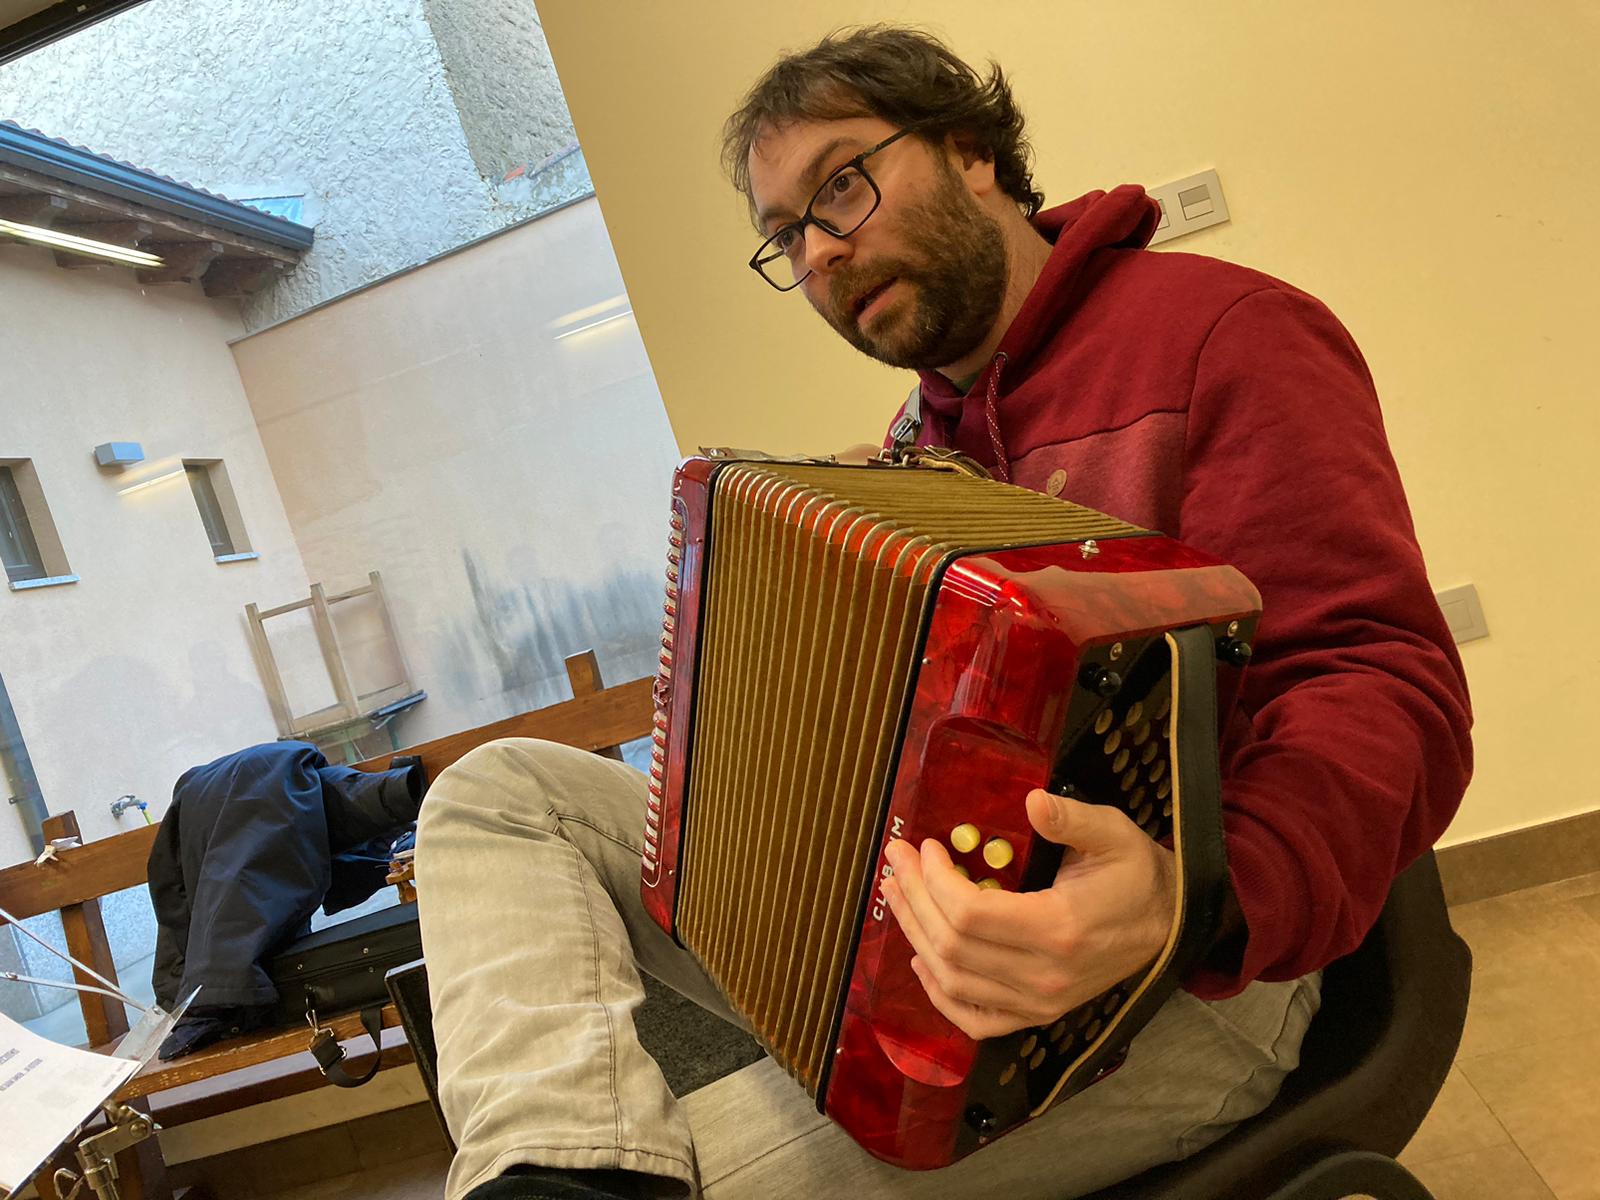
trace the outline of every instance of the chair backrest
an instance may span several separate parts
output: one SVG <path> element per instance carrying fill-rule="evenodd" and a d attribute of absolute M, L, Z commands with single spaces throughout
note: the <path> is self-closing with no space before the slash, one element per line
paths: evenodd
<path fill-rule="evenodd" d="M 1462 1035 L 1471 975 L 1471 952 L 1451 927 L 1434 856 L 1430 851 L 1397 877 L 1377 923 L 1356 951 L 1324 970 L 1321 1007 L 1302 1044 L 1300 1062 L 1269 1107 L 1190 1159 L 1155 1168 L 1084 1200 L 1217 1200 L 1270 1195 L 1301 1168 L 1333 1153 L 1357 1150 L 1395 1157 L 1413 1135 L 1442 1087 Z"/>
<path fill-rule="evenodd" d="M 1330 1137 L 1359 1149 L 1397 1156 L 1420 1126 L 1446 1078 L 1464 1029 L 1471 979 L 1471 951 L 1451 925 L 1435 858 L 1431 850 L 1397 877 L 1378 922 L 1357 951 L 1324 971 L 1322 1007 L 1302 1046 L 1301 1067 L 1291 1075 L 1279 1099 L 1304 1108 Z M 1364 1103 L 1347 1103 L 1359 1095 Z"/>

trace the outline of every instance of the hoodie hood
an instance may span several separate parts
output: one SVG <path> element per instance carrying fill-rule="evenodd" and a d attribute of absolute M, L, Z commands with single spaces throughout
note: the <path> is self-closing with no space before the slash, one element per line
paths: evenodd
<path fill-rule="evenodd" d="M 1159 221 L 1160 207 L 1139 185 L 1126 184 L 1109 191 L 1092 191 L 1070 202 L 1038 213 L 1032 224 L 1054 247 L 1040 276 L 1000 342 L 996 354 L 965 395 L 937 371 L 919 371 L 924 405 L 953 428 L 958 422 L 968 394 L 977 400 L 997 394 L 1001 369 L 1008 374 L 1026 370 L 1029 362 L 1088 291 L 1086 268 L 1097 251 L 1105 249 L 1141 249 L 1147 244 Z"/>

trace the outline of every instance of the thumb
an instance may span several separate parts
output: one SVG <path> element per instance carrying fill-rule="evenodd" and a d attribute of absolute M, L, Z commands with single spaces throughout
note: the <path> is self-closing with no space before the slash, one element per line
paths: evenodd
<path fill-rule="evenodd" d="M 1092 856 L 1118 850 L 1125 841 L 1125 822 L 1119 821 L 1120 813 L 1105 806 L 1087 803 L 1036 789 L 1028 795 L 1026 803 L 1030 822 L 1041 837 L 1056 844 L 1069 846 L 1083 855 Z"/>

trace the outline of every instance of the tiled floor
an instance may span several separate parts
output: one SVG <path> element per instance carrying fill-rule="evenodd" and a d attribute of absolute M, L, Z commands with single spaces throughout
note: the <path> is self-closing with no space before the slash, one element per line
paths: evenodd
<path fill-rule="evenodd" d="M 1472 1000 L 1459 1056 L 1435 1107 L 1402 1159 L 1440 1200 L 1600 1200 L 1600 874 L 1596 874 L 1460 906 L 1452 912 L 1454 924 L 1473 949 L 1475 966 Z M 438 1200 L 448 1159 L 431 1155 L 277 1194 L 274 1200 Z"/>
<path fill-rule="evenodd" d="M 1442 1200 L 1600 1200 L 1600 872 L 1458 907 L 1452 911 L 1452 921 L 1474 951 L 1474 979 L 1467 1023 L 1456 1064 L 1432 1113 L 1401 1159 Z"/>

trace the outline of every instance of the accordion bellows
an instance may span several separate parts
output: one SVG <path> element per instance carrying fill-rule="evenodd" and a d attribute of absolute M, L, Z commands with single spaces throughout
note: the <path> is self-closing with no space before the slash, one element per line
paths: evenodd
<path fill-rule="evenodd" d="M 696 957 L 776 1060 L 875 1155 L 910 1166 L 937 1166 L 970 1151 L 1062 1094 L 1060 1056 L 1023 1079 L 1033 1049 L 972 1044 L 931 1007 L 907 965 L 909 953 L 875 891 L 887 838 L 942 836 L 969 825 L 985 842 L 951 852 L 987 885 L 1019 889 L 1048 885 L 1060 852 L 1030 834 L 1022 801 L 1030 786 L 1074 787 L 1059 771 L 1077 752 L 1079 782 L 1123 805 L 1155 837 L 1172 832 L 1171 807 L 1145 786 L 1121 788 L 1112 766 L 1139 756 L 1145 775 L 1165 770 L 1170 656 L 1161 631 L 1194 622 L 1239 634 L 1258 602 L 1238 573 L 1163 538 L 1099 512 L 953 470 L 694 459 L 678 473 L 644 868 L 644 899 L 653 916 Z M 997 1082 L 1010 1064 L 1016 1104 L 969 1086 L 988 1061 Z M 1137 989 L 1094 1000 L 1097 1030 Z M 1127 731 L 1129 754 L 1101 753 L 1111 721 Z M 1096 670 L 1120 681 L 1117 698 L 1084 684 Z"/>
<path fill-rule="evenodd" d="M 776 1059 L 815 1093 L 841 988 L 857 901 L 874 843 L 913 667 L 913 652 L 937 568 L 949 555 L 1002 546 L 1109 538 L 1141 531 L 1099 513 L 959 474 L 930 490 L 907 488 L 899 471 L 729 467 L 712 520 L 712 545 L 729 547 L 708 602 L 697 686 L 702 696 L 689 809 L 695 813 L 696 836 L 687 847 L 678 917 L 679 936 L 713 973 L 736 1009 L 748 1015 Z"/>

